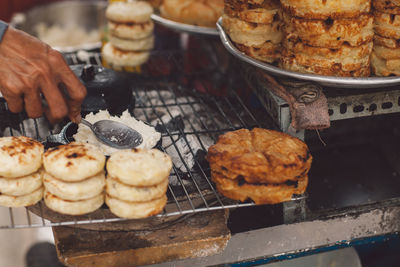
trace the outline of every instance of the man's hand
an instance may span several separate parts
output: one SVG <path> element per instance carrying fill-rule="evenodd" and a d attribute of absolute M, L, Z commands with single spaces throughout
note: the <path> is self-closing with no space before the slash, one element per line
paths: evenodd
<path fill-rule="evenodd" d="M 7 103 L 11 112 L 20 112 L 25 109 L 29 117 L 36 118 L 41 116 L 44 112 L 49 121 L 54 123 L 67 116 L 74 122 L 80 122 L 80 113 L 82 101 L 86 95 L 86 89 L 70 69 L 61 54 L 36 38 L 16 29 L 9 27 L 5 33 L 3 39 L 0 44 L 0 90 Z M 64 94 L 60 87 L 61 83 L 66 90 L 69 96 Z M 42 105 L 42 95 L 48 104 L 48 107 Z"/>

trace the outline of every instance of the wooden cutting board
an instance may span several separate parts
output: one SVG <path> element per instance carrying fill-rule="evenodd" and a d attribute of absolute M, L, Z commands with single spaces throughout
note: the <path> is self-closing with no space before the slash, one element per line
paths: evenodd
<path fill-rule="evenodd" d="M 228 216 L 228 210 L 220 210 L 193 214 L 183 220 L 162 229 L 147 231 L 97 231 L 79 228 L 69 227 L 54 227 L 53 230 L 57 252 L 60 260 L 65 266 L 88 266 L 105 267 L 122 266 L 126 267 L 153 264 L 188 258 L 209 256 L 221 252 L 226 246 L 230 238 L 230 232 L 226 224 Z"/>

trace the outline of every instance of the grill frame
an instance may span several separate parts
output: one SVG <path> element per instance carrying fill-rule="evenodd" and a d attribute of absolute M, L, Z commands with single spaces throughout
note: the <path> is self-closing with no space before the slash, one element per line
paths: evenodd
<path fill-rule="evenodd" d="M 137 101 L 134 111 L 141 111 L 145 121 L 150 121 L 152 116 L 156 115 L 157 119 L 166 132 L 162 133 L 162 138 L 170 142 L 169 147 L 175 150 L 184 169 L 184 173 L 177 167 L 175 162 L 170 176 L 180 183 L 183 195 L 170 183 L 167 192 L 169 196 L 168 203 L 163 212 L 155 217 L 182 216 L 207 211 L 253 206 L 255 204 L 250 201 L 242 203 L 230 200 L 219 194 L 210 178 L 210 171 L 208 165 L 204 166 L 196 157 L 196 152 L 188 139 L 196 139 L 202 150 L 206 152 L 208 147 L 202 140 L 204 135 L 208 137 L 215 143 L 219 134 L 243 128 L 267 127 L 268 123 L 263 119 L 265 114 L 261 113 L 258 117 L 252 113 L 235 90 L 231 90 L 228 97 L 222 97 L 198 92 L 194 89 L 163 79 L 159 83 L 135 80 L 137 84 L 132 84 L 131 89 L 136 100 L 145 97 L 148 101 L 141 103 Z M 0 229 L 34 228 L 116 222 L 128 220 L 110 216 L 107 209 L 100 209 L 93 214 L 77 217 L 67 216 L 60 221 L 52 221 L 50 211 L 41 200 L 33 209 L 17 208 L 8 208 L 9 219 L 0 224 Z M 6 102 L 2 99 L 3 108 L 0 101 L 0 115 L 7 116 L 7 122 L 14 127 L 8 127 L 9 135 L 26 135 L 45 142 L 47 136 L 57 134 L 61 129 L 63 125 L 61 124 L 52 129 L 48 126 L 47 134 L 43 135 L 43 123 L 47 123 L 44 118 L 36 119 L 29 119 L 23 114 L 12 114 L 8 111 Z M 77 53 L 73 53 L 64 55 L 68 64 L 92 64 L 101 65 L 101 57 L 99 52 L 86 52 L 86 60 L 80 60 Z M 178 110 L 186 127 L 173 130 L 168 129 L 168 123 L 160 114 L 159 109 L 164 110 L 166 115 L 173 118 L 174 111 Z M 177 143 L 180 139 L 188 148 L 189 154 L 194 160 L 194 165 L 190 168 Z M 192 112 L 191 116 L 197 119 L 197 127 L 187 114 L 188 110 Z M 305 195 L 293 197 L 294 202 L 305 198 Z M 212 106 L 213 113 L 203 111 L 198 107 L 208 109 Z M 164 97 L 165 92 L 172 95 L 167 101 Z M 162 145 L 158 148 L 165 152 L 168 148 Z M 184 184 L 188 182 L 195 190 L 189 188 Z M 199 184 L 199 176 L 204 180 L 203 184 Z M 207 85 L 203 84 L 203 88 L 209 89 Z M 157 102 L 153 99 L 155 93 Z M 180 60 L 174 59 L 176 64 Z M 208 188 L 204 189 L 204 183 Z M 0 209 L 8 209 L 1 206 Z M 204 114 L 208 116 L 204 119 Z"/>

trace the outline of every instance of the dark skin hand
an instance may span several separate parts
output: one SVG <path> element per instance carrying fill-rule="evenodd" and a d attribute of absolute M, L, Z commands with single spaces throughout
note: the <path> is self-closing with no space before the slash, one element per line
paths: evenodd
<path fill-rule="evenodd" d="M 79 123 L 81 118 L 80 114 L 82 102 L 86 95 L 86 89 L 68 66 L 63 57 L 59 52 L 34 37 L 14 28 L 9 27 L 5 33 L 0 44 L 0 90 L 3 96 L 6 100 L 10 111 L 16 113 L 25 110 L 29 117 L 34 118 L 40 117 L 44 113 L 51 123 L 55 123 L 67 116 L 74 122 Z M 60 85 L 65 88 L 68 96 L 63 93 L 60 89 Z M 46 100 L 47 105 L 43 105 L 42 97 Z"/>

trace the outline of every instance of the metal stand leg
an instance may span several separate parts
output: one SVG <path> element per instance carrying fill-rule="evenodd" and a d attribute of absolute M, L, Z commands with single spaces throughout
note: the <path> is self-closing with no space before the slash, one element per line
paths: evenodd
<path fill-rule="evenodd" d="M 286 202 L 283 203 L 283 220 L 285 224 L 288 224 L 297 222 L 304 221 L 306 217 L 306 199 L 307 198 L 303 197 L 299 199 Z"/>

